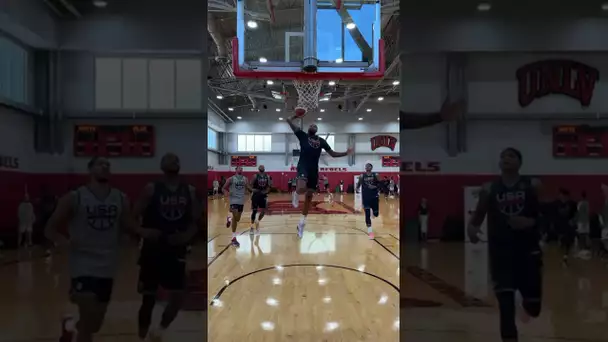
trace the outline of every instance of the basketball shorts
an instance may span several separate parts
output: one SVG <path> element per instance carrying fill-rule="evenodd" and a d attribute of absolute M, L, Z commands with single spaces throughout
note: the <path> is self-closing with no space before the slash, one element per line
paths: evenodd
<path fill-rule="evenodd" d="M 31 233 L 33 230 L 33 225 L 29 224 L 19 224 L 19 232 L 22 233 Z"/>
<path fill-rule="evenodd" d="M 267 196 L 264 194 L 253 194 L 252 199 L 252 209 L 254 210 L 259 209 L 263 209 L 267 208 Z"/>
<path fill-rule="evenodd" d="M 303 165 L 297 165 L 298 179 L 307 179 L 307 189 L 312 190 L 316 190 L 318 187 L 318 167 L 316 166 L 312 167 L 308 167 Z"/>
<path fill-rule="evenodd" d="M 100 303 L 107 303 L 110 301 L 113 289 L 113 285 L 114 281 L 110 278 L 106 278 L 92 277 L 82 276 L 84 277 L 76 277 L 71 279 L 70 297 L 74 296 L 78 294 L 94 294 Z"/>
<path fill-rule="evenodd" d="M 159 288 L 169 291 L 180 291 L 185 289 L 186 283 L 186 263 L 185 259 L 178 258 L 174 256 L 169 256 L 163 259 L 157 258 L 147 260 L 143 259 L 140 262 L 140 269 L 138 285 L 138 293 L 155 295 Z"/>
<path fill-rule="evenodd" d="M 230 207 L 230 211 L 236 211 L 240 213 L 242 213 L 244 210 L 244 205 L 242 204 L 231 204 Z"/>
<path fill-rule="evenodd" d="M 490 257 L 490 270 L 495 292 L 515 291 L 519 291 L 524 299 L 540 300 L 542 297 L 542 273 L 543 269 L 542 254 L 540 250 L 525 256 L 517 256 L 519 257 L 494 255 Z"/>
<path fill-rule="evenodd" d="M 376 196 L 369 196 L 369 197 L 362 195 L 362 200 L 363 208 L 367 210 L 367 209 L 371 209 L 372 213 L 373 212 L 374 216 L 378 216 L 379 208 L 379 198 Z"/>

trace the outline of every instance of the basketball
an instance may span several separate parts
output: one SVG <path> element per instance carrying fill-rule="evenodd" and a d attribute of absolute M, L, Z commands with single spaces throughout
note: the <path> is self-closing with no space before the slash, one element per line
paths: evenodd
<path fill-rule="evenodd" d="M 308 111 L 304 108 L 299 107 L 295 109 L 295 116 L 299 118 L 301 118 L 305 116 L 307 112 Z"/>

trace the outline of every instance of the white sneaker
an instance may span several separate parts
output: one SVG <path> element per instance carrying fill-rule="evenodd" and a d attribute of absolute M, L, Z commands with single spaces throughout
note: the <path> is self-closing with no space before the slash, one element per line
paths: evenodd
<path fill-rule="evenodd" d="M 298 238 L 302 238 L 303 236 L 304 229 L 306 224 L 304 221 L 300 221 L 298 224 L 297 229 Z"/>
<path fill-rule="evenodd" d="M 297 193 L 297 192 L 294 191 L 292 194 L 292 204 L 294 208 L 297 208 L 299 203 L 299 197 Z"/>

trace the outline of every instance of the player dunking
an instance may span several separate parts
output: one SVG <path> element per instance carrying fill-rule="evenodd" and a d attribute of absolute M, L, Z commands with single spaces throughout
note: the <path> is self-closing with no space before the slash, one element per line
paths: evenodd
<path fill-rule="evenodd" d="M 157 292 L 160 286 L 169 293 L 169 299 L 163 313 L 159 327 L 150 332 L 150 339 L 154 341 L 162 341 L 162 335 L 177 316 L 181 308 L 184 296 L 186 284 L 186 259 L 188 244 L 197 233 L 197 221 L 202 213 L 198 204 L 195 188 L 181 180 L 179 175 L 180 163 L 178 156 L 169 152 L 161 159 L 161 168 L 164 175 L 163 179 L 157 182 L 148 184 L 134 206 L 133 217 L 139 222 L 140 218 L 144 228 L 156 232 L 153 236 L 144 238 L 139 259 L 140 272 L 139 274 L 138 291 L 142 296 L 142 301 L 138 315 L 138 333 L 141 340 L 145 339 L 148 334 L 156 301 Z"/>
<path fill-rule="evenodd" d="M 299 199 L 298 196 L 302 194 L 306 194 L 303 208 L 302 209 L 302 216 L 298 224 L 297 229 L 298 237 L 302 237 L 305 226 L 308 213 L 313 195 L 318 183 L 319 161 L 322 148 L 331 156 L 335 158 L 347 156 L 353 151 L 349 148 L 346 152 L 341 153 L 333 151 L 326 141 L 326 140 L 317 136 L 317 127 L 314 123 L 310 125 L 307 133 L 304 132 L 292 122 L 297 116 L 287 119 L 288 123 L 298 139 L 300 144 L 301 153 L 298 161 L 297 170 L 298 175 L 297 188 L 293 195 L 292 201 L 295 208 L 298 206 Z"/>
<path fill-rule="evenodd" d="M 253 194 L 251 198 L 252 204 L 251 225 L 250 230 L 250 234 L 260 234 L 259 227 L 260 222 L 264 216 L 267 206 L 268 194 L 272 185 L 269 175 L 265 173 L 265 168 L 263 164 L 258 167 L 259 172 L 255 174 L 251 181 L 251 186 Z M 259 215 L 256 221 L 256 216 L 258 213 L 259 209 Z"/>
<path fill-rule="evenodd" d="M 237 238 L 236 228 L 243 212 L 246 195 L 246 189 L 250 189 L 247 179 L 242 174 L 242 167 L 238 166 L 236 169 L 236 174 L 229 178 L 224 185 L 223 190 L 224 195 L 227 191 L 232 217 L 228 216 L 227 219 L 226 226 L 231 228 L 232 234 L 231 245 L 238 248 L 240 245 Z"/>
<path fill-rule="evenodd" d="M 365 172 L 361 175 L 356 186 L 357 192 L 362 186 L 362 202 L 365 214 L 365 220 L 367 227 L 367 232 L 370 239 L 374 239 L 374 235 L 372 227 L 371 216 L 378 217 L 379 215 L 379 199 L 378 186 L 380 182 L 376 173 L 372 172 L 373 166 L 369 162 L 365 166 Z"/>
<path fill-rule="evenodd" d="M 522 154 L 512 147 L 503 151 L 500 156 L 501 179 L 485 185 L 479 195 L 478 204 L 469 224 L 468 234 L 472 244 L 479 241 L 480 226 L 487 215 L 488 240 L 490 269 L 500 313 L 500 331 L 503 342 L 518 342 L 518 333 L 515 320 L 516 312 L 516 292 L 519 291 L 518 303 L 521 308 L 522 320 L 526 321 L 531 317 L 539 317 L 541 309 L 542 287 L 542 254 L 540 244 L 540 235 L 538 227 L 540 183 L 536 180 L 520 176 L 519 171 L 522 161 Z"/>
<path fill-rule="evenodd" d="M 119 259 L 119 239 L 123 228 L 136 229 L 130 218 L 128 201 L 123 193 L 109 185 L 110 171 L 110 164 L 106 158 L 95 157 L 88 162 L 90 180 L 88 184 L 66 194 L 59 201 L 45 228 L 45 236 L 58 246 L 68 245 L 69 253 L 69 270 L 71 278 L 70 300 L 78 306 L 78 319 L 67 316 L 62 323 L 62 335 L 59 342 L 91 342 L 94 334 L 98 333 L 103 323 L 112 292 Z M 66 224 L 68 224 L 69 240 L 57 231 Z"/>

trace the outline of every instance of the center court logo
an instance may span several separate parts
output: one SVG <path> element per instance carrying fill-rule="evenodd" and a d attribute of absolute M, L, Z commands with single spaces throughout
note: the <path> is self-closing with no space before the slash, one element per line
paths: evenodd
<path fill-rule="evenodd" d="M 112 205 L 100 204 L 95 206 L 86 206 L 87 220 L 89 226 L 93 229 L 99 231 L 105 231 L 113 228 L 118 218 L 118 205 Z"/>

